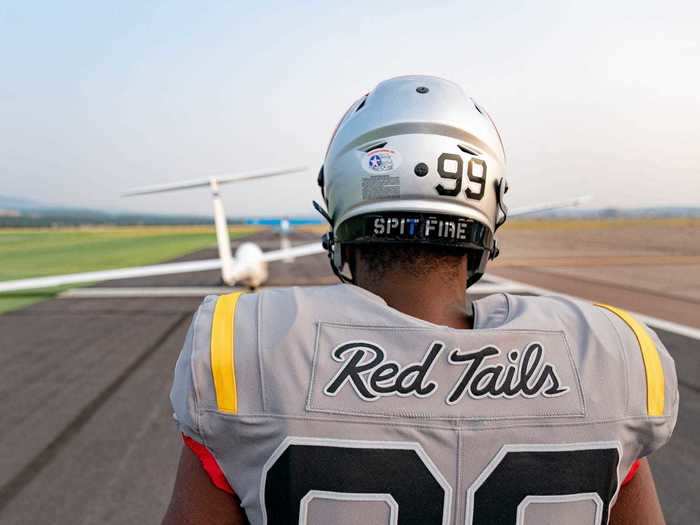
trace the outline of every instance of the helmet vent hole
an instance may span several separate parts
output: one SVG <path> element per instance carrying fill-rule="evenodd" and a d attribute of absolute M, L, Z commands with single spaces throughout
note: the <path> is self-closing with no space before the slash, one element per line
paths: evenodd
<path fill-rule="evenodd" d="M 356 109 L 355 112 L 359 112 L 364 106 L 366 102 L 367 98 L 367 95 L 365 95 L 365 96 L 360 103 Z"/>
<path fill-rule="evenodd" d="M 479 156 L 479 153 L 474 150 L 463 145 L 459 144 L 458 147 L 460 150 L 470 155 L 475 156 Z"/>
<path fill-rule="evenodd" d="M 380 142 L 382 143 L 377 143 L 372 145 L 365 149 L 363 150 L 367 153 L 368 153 L 376 149 L 382 148 L 386 146 L 387 142 Z"/>

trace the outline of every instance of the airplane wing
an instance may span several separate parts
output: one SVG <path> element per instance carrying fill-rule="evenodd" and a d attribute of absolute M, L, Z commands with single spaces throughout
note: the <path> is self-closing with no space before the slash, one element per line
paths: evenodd
<path fill-rule="evenodd" d="M 295 172 L 304 171 L 306 167 L 296 167 L 274 170 L 266 170 L 245 172 L 228 175 L 216 175 L 206 178 L 195 179 L 174 183 L 169 183 L 147 186 L 131 190 L 122 194 L 122 196 L 131 196 L 158 193 L 181 190 L 199 187 L 209 187 L 212 179 L 215 179 L 219 185 L 229 183 L 258 178 L 262 178 L 276 176 Z"/>
<path fill-rule="evenodd" d="M 325 252 L 325 250 L 320 242 L 306 244 L 292 247 L 290 248 L 264 252 L 263 257 L 263 261 L 268 262 L 289 258 L 293 258 L 306 256 Z"/>
<path fill-rule="evenodd" d="M 221 260 L 217 258 L 202 260 L 160 264 L 147 266 L 71 274 L 33 278 L 0 282 L 0 293 L 34 289 L 50 288 L 70 284 L 90 283 L 109 280 L 153 276 L 195 272 L 221 269 Z M 291 257 L 301 257 L 324 252 L 321 242 L 292 247 L 288 249 L 271 251 L 263 253 L 263 261 L 270 262 Z"/>
<path fill-rule="evenodd" d="M 221 259 L 213 259 L 162 264 L 129 268 L 59 275 L 10 281 L 0 281 L 0 293 L 24 290 L 47 288 L 72 284 L 87 283 L 118 279 L 163 275 L 194 272 L 221 269 Z"/>
<path fill-rule="evenodd" d="M 538 212 L 570 207 L 576 207 L 592 198 L 589 196 L 581 196 L 576 198 L 562 201 L 557 201 L 535 205 L 515 208 L 511 208 L 508 213 L 508 218 L 530 214 Z"/>

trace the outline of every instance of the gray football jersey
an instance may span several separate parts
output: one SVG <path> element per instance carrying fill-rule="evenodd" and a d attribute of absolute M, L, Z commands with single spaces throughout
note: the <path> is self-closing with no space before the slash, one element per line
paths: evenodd
<path fill-rule="evenodd" d="M 677 417 L 678 393 L 674 362 L 654 333 L 620 309 L 554 297 L 527 297 L 498 294 L 474 302 L 474 330 L 460 330 L 434 324 L 401 313 L 370 292 L 349 284 L 336 286 L 269 289 L 256 293 L 206 298 L 194 318 L 176 368 L 171 398 L 180 431 L 208 447 L 238 496 L 251 524 L 419 524 L 423 525 L 474 524 L 530 525 L 547 523 L 604 524 L 624 478 L 634 461 L 662 446 L 669 439 Z"/>

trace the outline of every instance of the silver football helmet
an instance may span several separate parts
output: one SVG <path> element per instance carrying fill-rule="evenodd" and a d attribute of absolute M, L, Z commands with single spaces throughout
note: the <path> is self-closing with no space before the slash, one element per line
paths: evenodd
<path fill-rule="evenodd" d="M 432 76 L 405 76 L 386 80 L 353 104 L 340 121 L 331 139 L 318 180 L 328 210 L 327 214 L 317 206 L 330 222 L 332 230 L 324 240 L 334 269 L 341 278 L 344 264 L 340 247 L 345 244 L 380 243 L 418 243 L 464 248 L 469 255 L 468 284 L 476 282 L 483 274 L 487 261 L 498 254 L 494 236 L 496 230 L 506 219 L 507 209 L 503 200 L 508 185 L 505 180 L 505 154 L 499 133 L 489 115 L 454 83 Z"/>

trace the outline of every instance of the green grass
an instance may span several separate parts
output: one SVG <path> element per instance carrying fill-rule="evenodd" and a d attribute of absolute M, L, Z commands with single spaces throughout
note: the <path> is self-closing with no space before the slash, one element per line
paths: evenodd
<path fill-rule="evenodd" d="M 154 264 L 186 254 L 206 247 L 215 246 L 216 239 L 213 227 L 124 227 L 119 228 L 61 229 L 0 229 L 0 280 L 8 280 Z M 53 296 L 62 289 L 45 290 L 0 294 L 0 312 L 19 308 Z M 250 227 L 231 228 L 231 238 L 251 233 Z"/>

